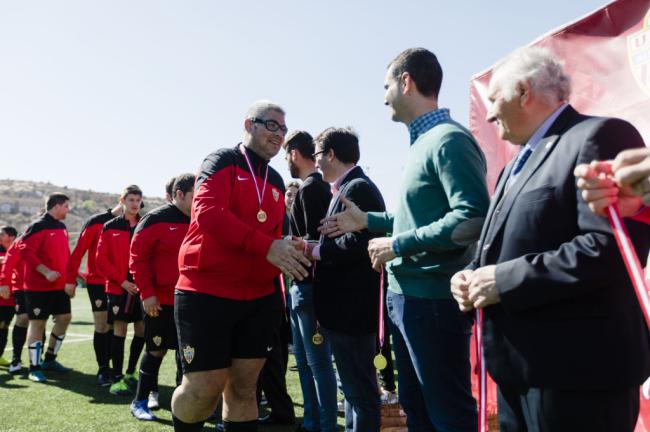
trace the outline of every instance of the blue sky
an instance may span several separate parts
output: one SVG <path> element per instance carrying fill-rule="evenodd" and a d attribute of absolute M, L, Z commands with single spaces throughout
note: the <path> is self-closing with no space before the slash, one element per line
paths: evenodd
<path fill-rule="evenodd" d="M 126 184 L 139 184 L 148 196 L 162 196 L 165 180 L 178 173 L 195 172 L 205 155 L 218 148 L 234 146 L 241 138 L 245 111 L 254 100 L 268 98 L 285 106 L 289 129 L 305 129 L 315 135 L 328 126 L 351 126 L 361 135 L 361 163 L 382 190 L 390 208 L 394 206 L 408 145 L 407 127 L 392 122 L 383 101 L 383 82 L 387 63 L 405 48 L 419 45 L 437 53 L 445 74 L 440 101 L 460 123 L 468 124 L 469 79 L 517 47 L 607 4 L 602 0 L 414 1 L 308 1 L 246 2 L 134 0 L 0 1 L 0 143 L 2 150 L 1 178 L 28 179 L 98 191 L 119 192 Z M 288 179 L 282 153 L 271 163 Z"/>

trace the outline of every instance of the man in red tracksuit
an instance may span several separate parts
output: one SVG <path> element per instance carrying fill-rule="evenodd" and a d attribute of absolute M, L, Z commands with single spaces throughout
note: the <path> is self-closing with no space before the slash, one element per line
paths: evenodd
<path fill-rule="evenodd" d="M 6 366 L 11 363 L 2 357 L 8 340 L 8 329 L 15 313 L 15 303 L 8 286 L 0 291 L 0 365 Z M 10 226 L 4 226 L 0 228 L 0 265 L 4 264 L 6 258 L 6 254 L 17 237 L 17 233 L 16 229 Z M 0 285 L 2 285 L 1 280 Z"/>
<path fill-rule="evenodd" d="M 70 297 L 74 296 L 74 291 L 65 289 L 65 275 L 69 257 L 68 232 L 63 222 L 69 210 L 69 198 L 61 193 L 53 193 L 46 199 L 46 213 L 28 227 L 21 239 L 20 253 L 26 263 L 25 276 L 25 298 L 29 320 L 27 340 L 29 349 L 30 365 L 29 379 L 36 382 L 48 381 L 41 370 L 50 370 L 58 372 L 66 372 L 71 371 L 55 360 L 71 319 Z M 51 315 L 55 317 L 45 358 L 41 365 L 42 340 L 47 318 Z"/>
<path fill-rule="evenodd" d="M 82 276 L 85 280 L 93 314 L 95 331 L 93 337 L 93 345 L 98 366 L 97 381 L 98 385 L 105 387 L 112 384 L 109 365 L 110 351 L 110 344 L 112 336 L 111 328 L 107 321 L 107 300 L 104 277 L 97 270 L 96 259 L 97 247 L 103 226 L 108 221 L 122 214 L 122 205 L 117 205 L 112 209 L 92 216 L 85 222 L 78 240 L 70 258 L 67 269 L 67 288 L 75 289 L 80 266 L 84 255 L 88 252 L 87 259 L 86 271 Z"/>
<path fill-rule="evenodd" d="M 132 185 L 126 188 L 119 199 L 123 209 L 123 215 L 114 218 L 104 224 L 97 248 L 96 263 L 98 272 L 105 278 L 105 290 L 107 294 L 108 310 L 108 323 L 113 325 L 113 336 L 111 342 L 112 378 L 114 382 L 110 388 L 110 394 L 127 395 L 132 394 L 131 387 L 137 383 L 135 376 L 135 368 L 144 344 L 144 326 L 142 320 L 142 310 L 137 287 L 129 270 L 130 243 L 137 224 L 140 219 L 139 212 L 142 205 L 142 192 L 138 186 Z M 130 321 L 134 323 L 134 336 L 131 344 L 129 360 L 125 376 L 122 373 L 127 326 Z"/>
<path fill-rule="evenodd" d="M 282 271 L 301 281 L 308 273 L 309 262 L 298 249 L 303 247 L 302 241 L 280 240 L 284 213 L 284 184 L 279 174 L 269 166 L 269 160 L 279 152 L 287 130 L 283 108 L 268 101 L 260 101 L 250 108 L 244 121 L 245 135 L 242 143 L 233 148 L 220 149 L 206 157 L 197 176 L 190 226 L 179 253 L 180 276 L 176 286 L 174 306 L 184 373 L 182 384 L 175 390 L 172 402 L 174 426 L 177 432 L 200 431 L 204 420 L 212 414 L 222 392 L 224 400 L 223 416 L 225 431 L 249 432 L 257 430 L 256 384 L 259 373 L 272 346 L 273 333 L 281 316 L 282 301 L 274 292 L 274 281 Z"/>
<path fill-rule="evenodd" d="M 20 253 L 21 242 L 19 237 L 9 247 L 4 257 L 0 272 L 0 297 L 8 299 L 13 297 L 14 309 L 16 318 L 12 332 L 13 357 L 8 369 L 10 373 L 19 373 L 22 369 L 21 355 L 27 336 L 27 329 L 29 321 L 25 301 L 24 283 L 25 263 Z M 1 227 L 0 235 L 6 229 Z"/>
<path fill-rule="evenodd" d="M 149 409 L 158 404 L 153 404 L 150 395 L 157 381 L 160 366 L 167 349 L 176 350 L 178 345 L 173 313 L 174 289 L 179 276 L 178 267 L 178 252 L 189 226 L 195 178 L 193 174 L 184 174 L 176 177 L 172 190 L 173 201 L 151 211 L 138 223 L 131 245 L 130 260 L 130 270 L 143 302 L 146 350 L 141 360 L 136 397 L 131 405 L 131 412 L 138 420 L 155 420 L 154 416 Z"/>

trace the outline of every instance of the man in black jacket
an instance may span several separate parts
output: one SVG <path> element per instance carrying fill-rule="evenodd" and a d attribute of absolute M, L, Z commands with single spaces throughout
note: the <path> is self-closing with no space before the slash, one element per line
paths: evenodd
<path fill-rule="evenodd" d="M 310 275 L 302 281 L 294 281 L 290 288 L 290 312 L 294 351 L 304 402 L 303 428 L 307 431 L 335 432 L 337 422 L 337 388 L 335 375 L 331 359 L 331 349 L 329 340 L 324 340 L 320 343 L 314 343 L 313 339 L 317 329 L 317 322 L 314 310 L 314 290 L 313 281 Z M 304 131 L 296 131 L 287 138 L 284 145 L 289 170 L 293 178 L 299 178 L 303 181 L 290 208 L 290 234 L 306 241 L 317 241 L 320 236 L 318 229 L 321 220 L 326 214 L 332 196 L 330 186 L 316 169 L 314 154 L 315 150 L 313 139 L 310 134 Z"/>
<path fill-rule="evenodd" d="M 598 159 L 611 159 L 624 148 L 643 147 L 643 140 L 634 127 L 620 119 L 582 116 L 567 103 L 570 92 L 569 79 L 558 61 L 542 48 L 528 47 L 516 51 L 494 70 L 489 89 L 490 106 L 487 121 L 496 122 L 501 138 L 523 147 L 518 156 L 506 166 L 501 174 L 480 239 L 478 253 L 468 269 L 458 273 L 451 279 L 452 291 L 462 310 L 484 309 L 484 351 L 488 370 L 498 385 L 500 431 L 633 431 L 639 410 L 639 386 L 650 373 L 650 354 L 647 329 L 608 222 L 591 212 L 576 186 L 573 174 L 576 165 Z M 646 231 L 635 238 L 646 243 L 641 259 L 646 259 L 648 235 Z"/>
<path fill-rule="evenodd" d="M 380 401 L 376 374 L 373 364 L 373 358 L 376 353 L 376 344 L 379 306 L 380 274 L 373 270 L 367 251 L 368 243 L 373 235 L 366 229 L 332 238 L 321 236 L 319 244 L 313 247 L 309 246 L 307 252 L 316 262 L 314 282 L 314 306 L 323 337 L 331 344 L 346 401 L 346 429 L 356 432 L 378 432 L 380 425 Z M 378 189 L 357 164 L 360 156 L 357 136 L 351 130 L 329 128 L 316 137 L 316 164 L 323 174 L 324 180 L 333 183 L 333 197 L 326 215 L 336 214 L 343 210 L 342 197 L 352 201 L 363 211 L 385 211 L 384 201 Z"/>

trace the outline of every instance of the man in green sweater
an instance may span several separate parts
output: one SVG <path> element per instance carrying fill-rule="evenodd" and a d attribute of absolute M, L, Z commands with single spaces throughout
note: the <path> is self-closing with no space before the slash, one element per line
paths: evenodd
<path fill-rule="evenodd" d="M 416 48 L 404 51 L 389 64 L 385 82 L 385 102 L 392 110 L 392 120 L 407 124 L 410 135 L 410 147 L 401 185 L 399 204 L 395 214 L 363 212 L 353 203 L 346 200 L 346 211 L 325 219 L 321 230 L 326 235 L 334 236 L 366 228 L 375 232 L 392 233 L 392 237 L 376 238 L 370 241 L 368 250 L 374 267 L 378 271 L 385 263 L 388 272 L 389 288 L 386 302 L 390 319 L 399 381 L 399 400 L 407 415 L 409 432 L 430 431 L 475 431 L 477 426 L 476 403 L 471 393 L 469 351 L 471 317 L 461 313 L 450 292 L 450 277 L 471 261 L 489 203 L 485 179 L 486 165 L 484 155 L 469 131 L 450 118 L 449 110 L 438 108 L 438 96 L 442 79 L 442 70 L 435 55 L 426 49 Z"/>

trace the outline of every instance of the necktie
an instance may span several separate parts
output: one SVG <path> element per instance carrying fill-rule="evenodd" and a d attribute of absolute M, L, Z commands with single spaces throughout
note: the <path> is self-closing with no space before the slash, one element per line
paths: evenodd
<path fill-rule="evenodd" d="M 506 183 L 504 193 L 508 191 L 511 186 L 514 182 L 516 177 L 523 168 L 527 160 L 534 150 L 528 147 L 525 147 L 518 155 L 514 166 Z"/>
<path fill-rule="evenodd" d="M 519 155 L 515 165 L 510 175 L 511 178 L 516 176 L 523 168 L 528 158 L 529 158 L 533 151 L 530 147 L 526 147 L 525 149 L 521 151 Z"/>

